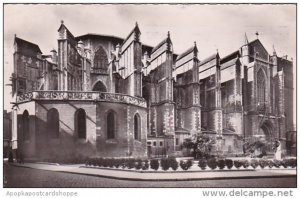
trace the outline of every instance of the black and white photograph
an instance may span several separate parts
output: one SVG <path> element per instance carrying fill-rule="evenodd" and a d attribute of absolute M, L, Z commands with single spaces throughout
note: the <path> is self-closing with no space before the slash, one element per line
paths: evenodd
<path fill-rule="evenodd" d="M 3 190 L 30 188 L 65 188 L 70 190 L 78 188 L 92 188 L 100 193 L 102 188 L 187 188 L 200 189 L 208 194 L 199 196 L 214 197 L 213 192 L 225 188 L 224 194 L 216 197 L 237 196 L 234 188 L 258 188 L 267 192 L 264 196 L 283 197 L 293 197 L 291 189 L 297 188 L 296 82 L 297 50 L 297 3 L 234 4 L 170 3 L 128 3 L 82 4 L 66 3 L 3 3 L 3 72 L 2 76 L 3 112 Z M 251 197 L 251 191 L 245 191 L 246 195 Z M 205 191 L 205 187 L 213 190 Z"/>

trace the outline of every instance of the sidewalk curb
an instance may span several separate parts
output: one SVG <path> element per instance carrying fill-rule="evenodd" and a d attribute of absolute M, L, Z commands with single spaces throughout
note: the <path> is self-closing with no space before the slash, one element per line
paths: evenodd
<path fill-rule="evenodd" d="M 88 173 L 82 173 L 73 171 L 55 170 L 48 170 L 35 168 L 33 167 L 16 164 L 10 164 L 10 165 L 18 167 L 29 168 L 39 170 L 48 171 L 52 171 L 66 173 L 73 174 L 90 176 L 99 177 L 105 178 L 122 180 L 133 181 L 194 181 L 199 180 L 197 181 L 204 180 L 219 180 L 238 179 L 249 179 L 268 178 L 280 178 L 284 177 L 287 178 L 297 177 L 297 175 L 288 174 L 276 175 L 255 176 L 232 176 L 224 177 L 220 176 L 200 178 L 168 178 L 156 179 L 144 178 L 140 178 L 134 177 L 136 178 L 121 177 L 105 175 Z M 141 174 L 141 177 L 143 173 L 136 172 L 136 174 Z M 123 170 L 118 170 L 121 171 Z"/>
<path fill-rule="evenodd" d="M 151 179 L 137 178 L 133 178 L 117 177 L 113 176 L 101 175 L 86 173 L 71 172 L 65 171 L 56 171 L 59 172 L 82 175 L 98 177 L 113 179 L 123 180 L 132 181 L 159 181 L 163 182 L 166 181 L 192 181 L 211 180 L 219 180 L 238 179 L 250 179 L 269 178 L 283 178 L 281 177 L 288 178 L 297 177 L 296 175 L 292 175 L 288 174 L 284 175 L 278 175 L 260 176 L 243 176 L 225 177 L 218 177 L 200 178 L 182 178 L 164 179 Z"/>

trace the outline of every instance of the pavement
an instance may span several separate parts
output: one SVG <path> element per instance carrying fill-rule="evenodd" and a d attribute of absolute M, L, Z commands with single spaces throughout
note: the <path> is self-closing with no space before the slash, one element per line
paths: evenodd
<path fill-rule="evenodd" d="M 112 169 L 96 167 L 87 167 L 82 164 L 64 165 L 57 164 L 39 163 L 27 163 L 21 164 L 15 163 L 11 163 L 10 165 L 29 168 L 43 170 L 76 174 L 91 176 L 95 176 L 107 178 L 118 179 L 122 180 L 145 181 L 178 181 L 201 180 L 206 180 L 243 179 L 266 178 L 295 177 L 296 177 L 297 172 L 295 168 L 283 169 L 279 168 L 251 169 L 253 168 L 239 170 L 234 168 L 230 170 L 202 170 L 194 165 L 190 170 L 186 171 L 180 170 L 174 171 L 170 170 L 166 171 L 160 170 L 156 171 L 150 170 L 145 171 L 116 169 Z"/>

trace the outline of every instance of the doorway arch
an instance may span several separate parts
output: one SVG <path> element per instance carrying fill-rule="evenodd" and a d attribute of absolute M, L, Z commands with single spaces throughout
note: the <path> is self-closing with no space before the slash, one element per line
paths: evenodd
<path fill-rule="evenodd" d="M 107 89 L 105 85 L 99 80 L 100 81 L 97 81 L 94 85 L 92 89 L 92 91 L 105 92 L 107 92 Z"/>
<path fill-rule="evenodd" d="M 78 109 L 75 113 L 75 129 L 77 133 L 78 138 L 83 139 L 87 138 L 86 137 L 86 112 L 82 109 Z"/>
<path fill-rule="evenodd" d="M 27 110 L 25 110 L 22 115 L 22 122 L 23 132 L 24 130 L 23 138 L 25 141 L 30 139 L 29 123 L 29 114 Z"/>

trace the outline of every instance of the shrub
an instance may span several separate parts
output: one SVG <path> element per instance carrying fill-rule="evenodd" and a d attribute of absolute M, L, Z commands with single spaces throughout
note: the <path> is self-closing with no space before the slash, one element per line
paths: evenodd
<path fill-rule="evenodd" d="M 136 161 L 135 159 L 135 169 L 138 170 L 142 169 L 143 163 L 143 162 L 139 157 Z"/>
<path fill-rule="evenodd" d="M 280 168 L 281 164 L 281 161 L 276 159 L 273 160 L 273 164 L 276 168 Z"/>
<path fill-rule="evenodd" d="M 268 167 L 268 161 L 264 159 L 260 159 L 259 161 L 259 165 L 262 169 L 266 167 L 267 165 Z"/>
<path fill-rule="evenodd" d="M 268 164 L 269 168 L 272 168 L 274 166 L 274 162 L 272 160 L 268 160 Z"/>
<path fill-rule="evenodd" d="M 131 158 L 130 157 L 127 161 L 127 165 L 128 169 L 133 169 L 135 166 L 135 159 Z"/>
<path fill-rule="evenodd" d="M 248 168 L 250 165 L 249 161 L 246 159 L 241 160 L 240 161 L 242 164 L 243 168 Z"/>
<path fill-rule="evenodd" d="M 109 159 L 107 158 L 103 158 L 101 163 L 103 167 L 109 167 Z"/>
<path fill-rule="evenodd" d="M 238 160 L 234 160 L 234 166 L 238 169 L 243 165 L 242 161 Z"/>
<path fill-rule="evenodd" d="M 292 159 L 289 160 L 289 163 L 292 168 L 298 167 L 297 166 L 297 159 L 292 158 Z"/>
<path fill-rule="evenodd" d="M 120 165 L 122 169 L 125 169 L 127 166 L 127 159 L 123 158 L 121 159 L 120 160 Z"/>
<path fill-rule="evenodd" d="M 168 158 L 162 158 L 160 162 L 161 168 L 166 171 L 167 170 L 168 170 L 170 166 L 169 163 Z"/>
<path fill-rule="evenodd" d="M 206 160 L 202 158 L 202 159 L 199 160 L 198 165 L 202 170 L 205 170 L 207 165 L 207 161 Z"/>
<path fill-rule="evenodd" d="M 255 170 L 259 164 L 259 163 L 256 159 L 252 159 L 250 165 L 251 163 L 251 165 Z"/>
<path fill-rule="evenodd" d="M 180 163 L 180 167 L 184 170 L 188 170 L 192 165 L 193 164 L 193 160 L 188 160 L 184 161 L 186 160 L 181 160 Z"/>
<path fill-rule="evenodd" d="M 229 159 L 225 159 L 225 163 L 228 169 L 231 169 L 233 166 L 233 160 Z"/>
<path fill-rule="evenodd" d="M 93 166 L 91 165 L 95 166 L 96 164 L 96 158 L 89 158 L 86 163 L 87 166 Z"/>
<path fill-rule="evenodd" d="M 178 162 L 177 162 L 175 157 L 170 157 L 168 158 L 169 162 L 169 166 L 173 169 L 171 170 L 175 170 L 174 171 L 178 169 L 179 165 L 178 166 Z"/>
<path fill-rule="evenodd" d="M 113 168 L 115 165 L 115 159 L 113 158 L 108 158 L 107 161 L 108 167 Z"/>
<path fill-rule="evenodd" d="M 217 163 L 218 163 L 218 166 L 220 170 L 223 170 L 225 167 L 226 166 L 225 161 L 224 159 L 219 159 Z"/>
<path fill-rule="evenodd" d="M 295 168 L 297 165 L 297 160 L 292 158 L 290 159 L 286 159 L 282 160 L 282 164 L 285 168 L 290 167 Z"/>
<path fill-rule="evenodd" d="M 95 165 L 100 167 L 104 166 L 104 159 L 102 158 L 97 158 L 96 161 Z"/>
<path fill-rule="evenodd" d="M 287 161 L 285 159 L 281 161 L 281 165 L 285 168 L 289 167 L 288 166 Z"/>
<path fill-rule="evenodd" d="M 148 170 L 149 168 L 149 161 L 147 159 L 143 161 L 142 166 L 142 170 Z"/>
<path fill-rule="evenodd" d="M 159 166 L 159 161 L 156 159 L 151 159 L 150 161 L 150 165 L 151 169 L 158 170 Z"/>
<path fill-rule="evenodd" d="M 208 158 L 207 164 L 213 171 L 217 166 L 218 164 L 216 158 L 210 158 L 209 160 Z"/>

